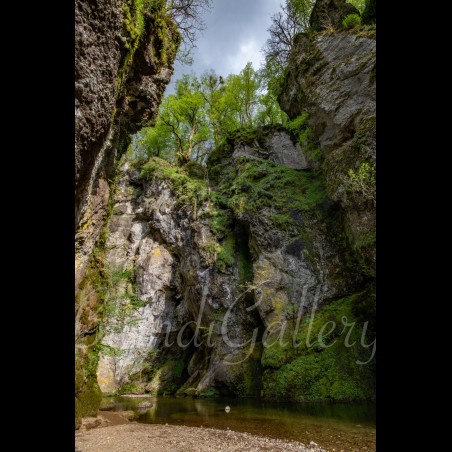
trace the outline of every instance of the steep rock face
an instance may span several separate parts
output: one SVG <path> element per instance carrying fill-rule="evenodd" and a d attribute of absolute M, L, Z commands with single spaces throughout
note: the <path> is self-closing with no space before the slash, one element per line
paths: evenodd
<path fill-rule="evenodd" d="M 313 8 L 310 18 L 310 26 L 317 31 L 328 29 L 339 29 L 342 25 L 342 21 L 348 14 L 359 14 L 358 10 L 352 5 L 344 0 L 317 0 Z"/>
<path fill-rule="evenodd" d="M 375 102 L 376 62 L 375 29 L 370 28 L 345 32 L 323 32 L 310 37 L 300 34 L 296 40 L 290 61 L 285 87 L 279 99 L 282 107 L 292 119 L 304 112 L 309 112 L 309 123 L 322 149 L 321 166 L 328 193 L 332 200 L 339 202 L 345 212 L 346 228 L 352 246 L 357 252 L 361 259 L 363 271 L 372 277 L 375 272 L 375 167 L 376 150 L 375 121 L 376 107 Z"/>
<path fill-rule="evenodd" d="M 331 204 L 326 223 L 334 228 L 328 231 L 328 236 L 337 240 L 340 259 L 344 265 L 350 264 L 350 285 L 341 297 L 327 300 L 308 321 L 306 317 L 294 325 L 296 344 L 275 344 L 265 349 L 262 358 L 264 370 L 263 393 L 274 399 L 288 398 L 301 401 L 322 399 L 343 400 L 370 398 L 375 396 L 375 350 L 376 340 L 375 311 L 375 192 L 376 128 L 375 111 L 376 55 L 374 26 L 359 27 L 349 31 L 340 31 L 341 11 L 336 0 L 317 1 L 310 21 L 317 33 L 301 34 L 296 37 L 286 73 L 285 83 L 278 100 L 283 110 L 294 120 L 308 117 L 309 129 L 302 129 L 320 146 L 308 154 L 317 161 L 311 165 L 318 173 Z M 372 347 L 350 348 L 342 336 L 348 327 L 348 337 L 362 342 L 364 337 Z M 319 347 L 326 324 L 332 325 L 332 342 L 326 347 Z M 328 18 L 321 20 L 321 7 Z M 375 7 L 375 2 L 367 2 L 367 8 Z M 375 18 L 370 14 L 367 23 L 373 22 Z M 335 329 L 341 324 L 342 333 Z"/>
<path fill-rule="evenodd" d="M 246 312 L 246 306 L 242 303 L 234 307 L 234 299 L 239 296 L 239 271 L 235 265 L 225 274 L 213 266 L 215 240 L 207 220 L 201 218 L 209 205 L 199 205 L 195 212 L 192 205 L 181 206 L 177 197 L 166 182 L 157 178 L 145 180 L 126 163 L 122 168 L 119 187 L 114 197 L 115 203 L 109 225 L 109 234 L 106 246 L 106 264 L 115 282 L 109 303 L 113 313 L 104 319 L 107 331 L 101 343 L 107 348 L 100 354 L 98 380 L 103 392 L 111 392 L 132 383 L 135 389 L 159 393 L 174 390 L 185 385 L 184 390 L 199 394 L 216 384 L 231 391 L 237 385 L 243 385 L 243 390 L 254 391 L 250 381 L 247 389 L 242 377 L 251 363 L 238 364 L 234 374 L 224 369 L 224 362 L 234 360 L 244 352 L 233 345 L 246 342 L 249 338 L 248 328 L 257 321 Z M 233 325 L 228 333 L 229 344 L 220 340 L 218 312 L 222 317 L 229 307 L 228 322 Z M 135 309 L 130 309 L 132 293 L 140 301 Z M 205 331 L 212 327 L 208 340 Z M 119 281 L 128 270 L 125 281 Z M 134 289 L 126 290 L 128 285 L 133 285 Z M 191 342 L 186 350 L 182 345 Z M 201 343 L 197 348 L 194 341 Z"/>
<path fill-rule="evenodd" d="M 203 177 L 190 175 L 190 170 L 173 167 L 161 159 L 154 158 L 138 173 L 127 163 L 123 166 L 113 208 L 106 245 L 106 268 L 114 282 L 108 302 L 112 314 L 104 319 L 105 331 L 97 376 L 103 392 L 121 389 L 142 392 L 196 395 L 230 394 L 271 396 L 271 391 L 263 391 L 262 375 L 273 349 L 263 342 L 270 337 L 273 343 L 281 331 L 292 332 L 294 319 L 298 316 L 305 317 L 320 305 L 358 290 L 363 282 L 346 264 L 340 229 L 331 223 L 337 212 L 325 195 L 318 179 L 306 170 L 293 168 L 303 155 L 288 133 L 276 128 L 250 139 L 233 140 L 209 160 L 210 184 Z M 268 195 L 281 197 L 281 203 L 268 202 Z M 254 194 L 248 193 L 252 183 L 262 186 Z M 303 185 L 293 187 L 286 181 L 301 180 Z M 228 197 L 227 205 L 217 202 Z M 126 277 L 118 282 L 118 274 Z M 284 159 L 289 166 L 280 165 Z M 137 301 L 135 309 L 128 308 Z"/>
<path fill-rule="evenodd" d="M 100 308 L 105 298 L 102 288 L 102 281 L 105 277 L 102 246 L 104 239 L 101 235 L 107 216 L 112 183 L 118 158 L 127 148 L 131 134 L 155 117 L 165 87 L 172 73 L 172 65 L 180 39 L 176 26 L 163 12 L 163 1 L 149 3 L 132 0 L 76 0 L 76 17 L 75 40 L 76 44 L 75 79 L 75 123 L 76 131 L 75 154 L 75 205 L 76 251 L 75 271 L 76 315 L 75 335 L 76 343 L 76 426 L 82 416 L 96 414 L 100 396 L 95 373 L 98 357 L 98 328 L 102 313 Z"/>
<path fill-rule="evenodd" d="M 234 160 L 241 156 L 245 157 L 270 158 L 274 163 L 294 169 L 306 169 L 311 168 L 311 163 L 308 156 L 305 154 L 298 143 L 294 144 L 288 132 L 283 129 L 279 130 L 275 129 L 261 144 L 257 139 L 250 143 L 241 143 L 240 141 L 235 145 L 234 152 L 232 156 Z"/>
<path fill-rule="evenodd" d="M 97 375 L 100 387 L 103 392 L 112 392 L 128 381 L 128 377 L 142 370 L 141 363 L 155 347 L 166 323 L 176 326 L 176 303 L 171 294 L 176 288 L 173 280 L 174 260 L 170 252 L 158 241 L 153 240 L 140 203 L 142 199 L 137 181 L 136 175 L 131 173 L 129 178 L 125 177 L 121 178 L 115 193 L 115 201 L 111 218 L 109 222 L 109 233 L 106 245 L 106 260 L 113 284 L 107 301 L 114 310 L 106 315 L 104 322 L 107 326 L 102 342 L 108 352 L 101 354 Z M 127 167 L 122 170 L 121 175 L 127 174 Z M 111 350 L 119 352 L 107 354 Z"/>
<path fill-rule="evenodd" d="M 169 81 L 173 70 L 172 65 L 180 38 L 174 24 L 159 10 L 162 6 L 157 3 L 153 10 L 138 11 L 133 0 L 105 0 L 95 3 L 82 0 L 76 2 L 76 51 L 75 112 L 76 124 L 75 161 L 76 177 L 75 181 L 76 263 L 76 284 L 77 288 L 83 277 L 87 262 L 104 222 L 109 194 L 109 180 L 113 177 L 117 159 L 127 148 L 131 135 L 155 117 L 165 88 Z M 139 23 L 141 19 L 144 24 L 140 30 Z"/>

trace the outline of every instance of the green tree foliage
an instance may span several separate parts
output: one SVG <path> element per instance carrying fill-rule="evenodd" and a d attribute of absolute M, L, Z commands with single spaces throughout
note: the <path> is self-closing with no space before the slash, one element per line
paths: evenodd
<path fill-rule="evenodd" d="M 263 50 L 266 58 L 272 60 L 273 64 L 278 64 L 281 69 L 286 66 L 293 43 L 294 38 L 298 33 L 308 31 L 309 27 L 309 19 L 315 0 L 286 0 L 286 4 L 281 6 L 282 10 L 272 16 L 272 23 L 268 31 L 270 35 Z"/>
<path fill-rule="evenodd" d="M 200 85 L 196 77 L 185 75 L 178 82 L 176 86 L 176 94 L 168 96 L 163 102 L 160 111 L 158 123 L 159 128 L 163 130 L 164 134 L 169 134 L 173 138 L 168 142 L 175 150 L 175 154 L 179 164 L 184 164 L 191 160 L 200 161 L 202 160 L 205 147 L 210 138 L 210 129 L 208 125 L 205 108 L 205 101 L 199 89 Z"/>
<path fill-rule="evenodd" d="M 275 93 L 270 90 L 260 96 L 260 100 L 257 114 L 256 115 L 256 124 L 260 126 L 281 124 L 285 124 L 287 120 L 287 114 L 280 109 Z"/>
<path fill-rule="evenodd" d="M 137 160 L 144 160 L 154 156 L 169 159 L 172 157 L 168 154 L 168 149 L 172 148 L 172 137 L 170 132 L 168 129 L 161 127 L 143 128 L 136 136 L 132 142 L 131 146 L 132 150 L 132 157 Z"/>
<path fill-rule="evenodd" d="M 309 22 L 310 16 L 316 0 L 288 0 L 289 9 L 291 9 L 296 18 L 296 21 L 302 32 L 303 31 L 307 31 L 309 27 Z M 352 0 L 355 1 L 362 1 L 360 0 Z"/>
<path fill-rule="evenodd" d="M 349 3 L 353 5 L 359 12 L 361 14 L 363 13 L 365 6 L 366 0 L 347 0 L 347 3 Z"/>
<path fill-rule="evenodd" d="M 261 71 L 267 82 L 268 90 L 276 96 L 278 95 L 285 68 L 287 65 L 290 53 L 292 49 L 295 36 L 302 32 L 308 32 L 309 28 L 309 19 L 316 0 L 286 0 L 285 4 L 281 6 L 282 10 L 272 16 L 272 23 L 268 31 L 270 35 L 263 49 L 266 62 L 265 66 Z"/>
<path fill-rule="evenodd" d="M 217 76 L 213 70 L 205 73 L 201 76 L 201 87 L 200 91 L 204 99 L 207 116 L 209 124 L 212 130 L 214 142 L 218 142 L 222 133 L 223 126 L 228 120 L 229 114 L 228 109 L 223 100 L 225 93 L 225 82 L 222 76 Z"/>
<path fill-rule="evenodd" d="M 259 102 L 260 80 L 258 75 L 254 70 L 251 63 L 248 63 L 239 75 L 229 75 L 226 80 L 225 101 L 237 123 L 238 127 L 243 128 L 252 128 L 254 125 L 254 119 Z"/>
<path fill-rule="evenodd" d="M 252 64 L 248 63 L 238 75 L 232 74 L 224 79 L 213 71 L 207 72 L 199 78 L 194 75 L 185 75 L 176 82 L 175 93 L 165 98 L 161 105 L 158 118 L 155 127 L 143 129 L 133 144 L 133 157 L 140 159 L 154 157 L 160 157 L 170 161 L 176 160 L 179 165 L 184 165 L 191 161 L 203 163 L 210 150 L 224 141 L 230 133 L 240 129 L 251 129 L 257 126 L 273 125 L 286 122 L 286 115 L 281 111 L 274 94 L 265 89 L 266 81 L 260 72 L 253 69 Z"/>

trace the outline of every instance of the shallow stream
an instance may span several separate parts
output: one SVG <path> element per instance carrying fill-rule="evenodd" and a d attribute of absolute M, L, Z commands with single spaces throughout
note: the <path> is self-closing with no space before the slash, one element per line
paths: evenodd
<path fill-rule="evenodd" d="M 132 410 L 138 413 L 137 421 L 143 423 L 169 424 L 224 429 L 289 440 L 296 440 L 308 444 L 313 441 L 331 451 L 376 451 L 375 424 L 375 403 L 340 404 L 300 403 L 282 403 L 268 402 L 252 399 L 201 399 L 166 397 L 131 398 L 123 396 L 105 398 L 104 403 L 115 411 Z M 151 408 L 141 409 L 136 406 L 144 401 L 152 404 Z M 230 406 L 230 413 L 225 412 L 225 406 Z"/>

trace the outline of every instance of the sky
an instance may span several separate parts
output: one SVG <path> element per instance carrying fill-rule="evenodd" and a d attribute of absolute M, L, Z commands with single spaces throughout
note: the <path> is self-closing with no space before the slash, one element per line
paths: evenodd
<path fill-rule="evenodd" d="M 175 81 L 186 73 L 194 73 L 198 75 L 213 68 L 218 75 L 226 76 L 231 73 L 238 74 L 250 60 L 253 64 L 254 69 L 258 69 L 264 58 L 261 50 L 269 36 L 267 30 L 271 23 L 271 16 L 280 10 L 280 5 L 285 0 L 213 0 L 211 11 L 206 13 L 205 20 L 207 27 L 198 38 L 193 54 L 194 61 L 191 66 L 183 65 L 177 61 L 174 66 L 175 70 L 170 84 L 167 88 L 165 95 L 173 93 Z"/>

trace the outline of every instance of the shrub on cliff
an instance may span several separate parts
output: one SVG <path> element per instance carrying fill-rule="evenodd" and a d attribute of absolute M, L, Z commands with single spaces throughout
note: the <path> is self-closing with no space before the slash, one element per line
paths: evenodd
<path fill-rule="evenodd" d="M 346 29 L 350 29 L 355 27 L 361 25 L 361 19 L 359 15 L 357 14 L 351 14 L 346 16 L 342 22 L 343 27 Z"/>

